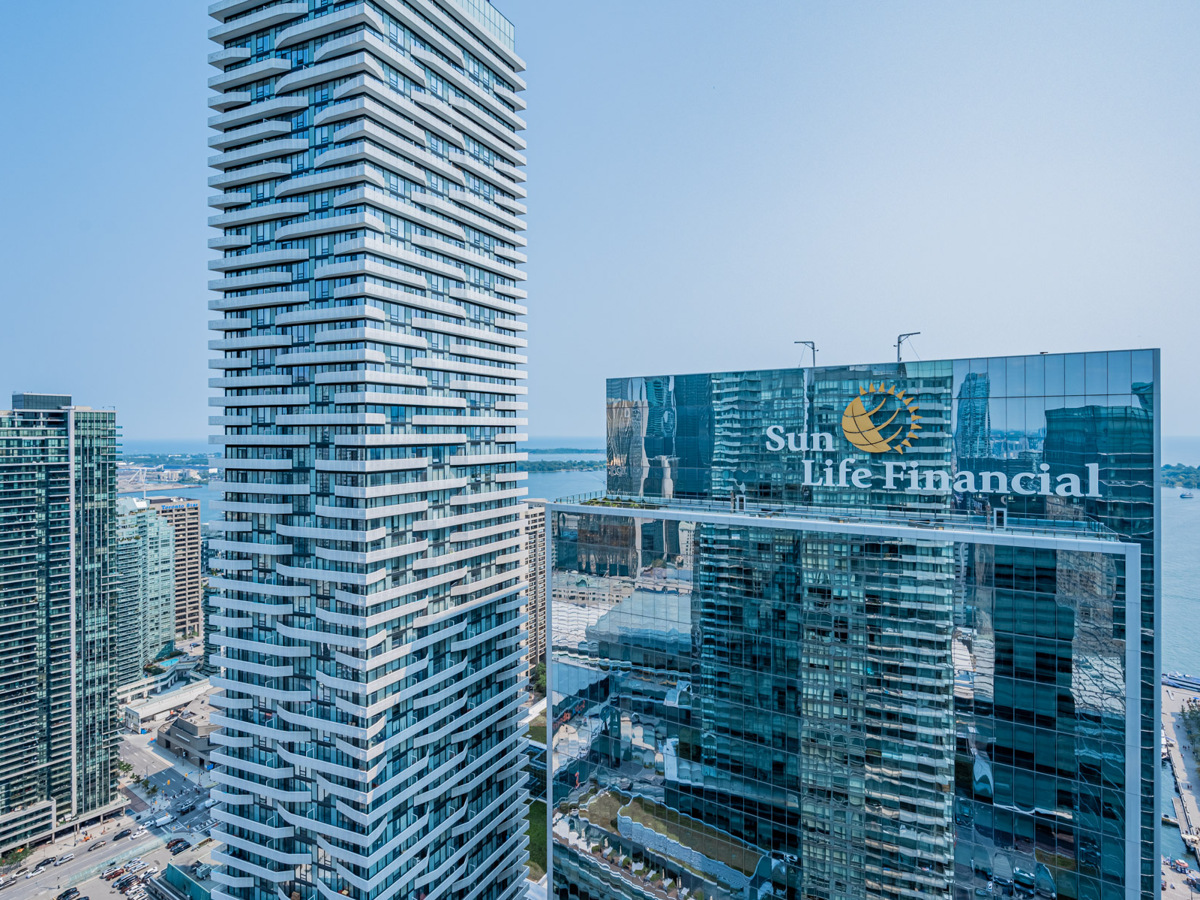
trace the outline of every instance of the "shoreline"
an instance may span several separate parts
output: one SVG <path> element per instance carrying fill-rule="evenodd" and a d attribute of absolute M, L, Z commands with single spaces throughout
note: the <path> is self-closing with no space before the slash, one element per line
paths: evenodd
<path fill-rule="evenodd" d="M 1197 768 L 1196 754 L 1200 749 L 1193 746 L 1184 726 L 1182 714 L 1199 692 L 1162 683 L 1160 687 L 1162 704 L 1161 739 L 1161 761 L 1169 764 L 1174 784 L 1171 813 L 1164 808 L 1157 810 L 1160 828 L 1176 827 L 1186 851 L 1185 861 L 1194 865 L 1197 860 L 1197 844 L 1200 840 L 1200 805 L 1197 801 L 1197 791 L 1200 781 L 1196 778 Z M 1187 887 L 1184 874 L 1171 869 L 1169 856 L 1162 859 L 1162 876 L 1166 883 L 1175 883 L 1177 887 Z M 1160 805 L 1165 806 L 1165 797 L 1160 797 Z"/>

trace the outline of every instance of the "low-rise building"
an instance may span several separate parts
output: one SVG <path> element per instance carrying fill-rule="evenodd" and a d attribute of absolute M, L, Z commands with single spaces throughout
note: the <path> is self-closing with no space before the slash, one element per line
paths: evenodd
<path fill-rule="evenodd" d="M 155 878 L 148 879 L 145 883 L 148 896 L 157 900 L 210 900 L 214 891 L 219 885 L 212 877 L 213 866 L 211 858 L 207 855 L 188 865 L 178 866 L 173 863 L 167 865 L 165 870 Z"/>
<path fill-rule="evenodd" d="M 159 747 L 180 757 L 186 761 L 205 768 L 210 762 L 210 755 L 214 747 L 209 736 L 218 727 L 210 722 L 212 707 L 209 703 L 209 691 L 194 700 L 173 719 L 159 727 L 157 741 Z"/>
<path fill-rule="evenodd" d="M 194 700 L 211 690 L 208 679 L 201 679 L 169 692 L 152 696 L 146 699 L 130 703 L 122 707 L 123 722 L 127 729 L 136 733 L 145 730 L 155 722 L 163 719 L 173 711 L 183 709 Z"/>

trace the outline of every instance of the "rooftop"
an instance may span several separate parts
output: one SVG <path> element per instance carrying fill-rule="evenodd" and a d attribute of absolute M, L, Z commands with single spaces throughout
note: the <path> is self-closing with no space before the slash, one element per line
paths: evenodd
<path fill-rule="evenodd" d="M 801 520 L 814 523 L 843 525 L 856 533 L 871 525 L 914 528 L 932 531 L 960 531 L 999 534 L 1015 537 L 1051 537 L 1120 542 L 1122 537 L 1093 519 L 1026 519 L 1007 517 L 1001 525 L 988 516 L 962 513 L 857 507 L 778 505 L 745 501 L 735 505 L 729 500 L 664 499 L 601 492 L 562 498 L 549 502 L 546 507 L 581 513 L 604 509 L 628 510 L 633 517 L 640 513 L 656 513 L 670 518 L 685 519 L 689 512 L 709 520 L 714 517 L 726 518 L 745 524 L 774 527 L 785 522 Z"/>
<path fill-rule="evenodd" d="M 451 0 L 454 6 L 463 12 L 495 39 L 510 50 L 515 50 L 515 30 L 513 24 L 487 0 Z"/>
<path fill-rule="evenodd" d="M 12 397 L 12 410 L 53 410 L 72 405 L 72 395 L 26 392 L 13 392 Z"/>

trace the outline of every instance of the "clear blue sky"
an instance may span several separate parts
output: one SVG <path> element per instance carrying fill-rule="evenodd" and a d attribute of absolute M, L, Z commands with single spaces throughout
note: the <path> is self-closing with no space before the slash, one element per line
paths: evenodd
<path fill-rule="evenodd" d="M 528 80 L 531 434 L 593 436 L 602 432 L 605 375 L 778 366 L 796 363 L 795 339 L 816 339 L 823 364 L 889 359 L 897 331 L 921 330 L 913 349 L 924 358 L 1142 346 L 1163 347 L 1167 434 L 1200 434 L 1193 408 L 1200 318 L 1200 5 L 1185 3 L 865 3 L 565 2 L 497 0 L 515 24 Z M 0 389 L 66 391 L 95 406 L 117 406 L 127 439 L 202 439 L 207 432 L 206 156 L 207 4 L 198 0 L 75 0 L 64 5 L 16 4 L 6 11 L 10 44 L 3 58 L 8 136 L 0 151 L 7 211 L 0 228 L 4 316 L 0 339 Z"/>

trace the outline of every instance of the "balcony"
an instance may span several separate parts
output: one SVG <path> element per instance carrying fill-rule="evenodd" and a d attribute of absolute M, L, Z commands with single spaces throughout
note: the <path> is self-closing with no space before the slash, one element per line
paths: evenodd
<path fill-rule="evenodd" d="M 245 873 L 264 880 L 279 883 L 292 880 L 295 876 L 294 866 L 283 870 L 275 870 L 253 864 L 237 856 L 222 849 L 213 849 L 212 854 L 212 859 L 215 864 L 228 866 L 232 870 Z"/>
<path fill-rule="evenodd" d="M 357 74 L 368 73 L 383 81 L 386 76 L 380 64 L 371 56 L 363 51 L 349 56 L 341 57 L 294 71 L 278 80 L 275 85 L 275 93 L 282 94 L 299 90 L 327 81 L 339 81 Z"/>
<path fill-rule="evenodd" d="M 387 107 L 413 119 L 417 124 L 444 139 L 452 145 L 461 149 L 465 148 L 465 142 L 462 135 L 450 124 L 438 118 L 383 82 L 364 75 L 353 79 L 335 90 L 333 95 L 336 100 L 360 97 L 368 97 Z"/>
<path fill-rule="evenodd" d="M 359 138 L 368 139 L 393 153 L 406 158 L 415 165 L 423 166 L 461 185 L 466 183 L 462 173 L 451 165 L 425 150 L 379 126 L 369 119 L 360 119 L 335 131 L 332 139 L 336 142 L 348 142 Z"/>
<path fill-rule="evenodd" d="M 370 25 L 380 33 L 387 33 L 387 27 L 378 15 L 367 7 L 364 2 L 354 6 L 292 26 L 279 32 L 275 40 L 276 49 L 281 49 L 319 37 L 325 34 L 350 28 L 355 25 Z"/>
<path fill-rule="evenodd" d="M 225 170 L 251 162 L 263 161 L 275 158 L 289 156 L 306 151 L 309 145 L 307 139 L 287 138 L 278 138 L 248 145 L 239 149 L 232 149 L 210 157 L 207 162 L 209 167 Z M 301 212 L 308 212 L 307 207 Z"/>
<path fill-rule="evenodd" d="M 290 71 L 292 64 L 290 60 L 278 58 L 271 58 L 234 69 L 212 76 L 208 79 L 208 87 L 215 91 L 225 91 L 246 84 Z"/>
<path fill-rule="evenodd" d="M 232 310 L 240 310 L 265 307 L 302 304 L 310 302 L 307 291 L 282 291 L 255 294 L 237 297 L 221 297 L 210 300 L 208 304 L 209 309 L 221 311 Z M 256 382 L 238 382 L 247 386 L 255 386 Z M 292 384 L 289 377 L 284 383 Z M 255 376 L 268 378 L 279 376 Z"/>
<path fill-rule="evenodd" d="M 272 28 L 290 20 L 306 15 L 308 11 L 308 2 L 291 2 L 269 7 L 259 11 L 210 28 L 208 34 L 209 39 L 215 42 L 222 43 Z"/>
<path fill-rule="evenodd" d="M 287 201 L 270 203 L 233 212 L 210 216 L 208 223 L 210 227 L 230 227 L 259 222 L 305 215 L 309 212 L 307 201 Z M 309 253 L 303 249 L 286 249 L 266 252 L 292 257 L 289 261 L 302 261 L 308 259 Z M 210 267 L 215 268 L 210 262 Z"/>
<path fill-rule="evenodd" d="M 219 111 L 223 111 L 250 103 L 253 98 L 249 92 L 229 92 L 209 97 L 207 103 L 208 107 Z"/>
<path fill-rule="evenodd" d="M 208 64 L 222 69 L 229 64 L 250 59 L 253 55 L 252 49 L 248 47 L 235 47 L 214 51 L 207 56 Z"/>
<path fill-rule="evenodd" d="M 278 286 L 288 284 L 294 280 L 291 271 L 275 271 L 228 277 L 209 281 L 209 290 L 218 291 L 235 291 L 258 287 Z"/>
<path fill-rule="evenodd" d="M 291 224 L 277 229 L 275 239 L 279 241 L 302 237 L 308 237 L 320 234 L 328 234 L 340 231 L 366 228 L 385 233 L 389 230 L 381 219 L 369 213 L 351 213 L 337 215 Z"/>
<path fill-rule="evenodd" d="M 377 307 L 359 304 L 351 306 L 334 306 L 311 309 L 281 314 L 275 317 L 275 324 L 280 327 L 292 325 L 347 321 L 359 319 L 372 319 L 386 322 L 387 314 Z"/>
<path fill-rule="evenodd" d="M 334 200 L 334 207 L 364 204 L 384 210 L 398 216 L 459 240 L 466 241 L 466 234 L 459 225 L 433 215 L 401 199 L 388 194 L 362 187 L 339 194 Z M 460 208 L 456 211 L 461 214 L 463 212 Z M 510 234 L 509 239 L 515 237 Z"/>
<path fill-rule="evenodd" d="M 338 55 L 365 51 L 381 59 L 421 86 L 426 87 L 426 79 L 424 70 L 416 64 L 402 51 L 382 40 L 375 34 L 364 29 L 357 32 L 326 42 L 318 48 L 314 56 L 314 61 L 319 63 L 331 57 Z"/>
<path fill-rule="evenodd" d="M 382 175 L 362 164 L 324 172 L 295 177 L 283 182 L 276 187 L 275 196 L 282 197 L 309 191 L 365 182 L 381 187 L 386 184 Z M 379 228 L 381 232 L 387 228 Z"/>
<path fill-rule="evenodd" d="M 427 350 L 429 345 L 425 338 L 402 332 L 380 327 L 371 327 L 361 326 L 359 327 L 319 330 L 314 333 L 313 340 L 314 344 L 359 342 L 359 341 Z M 398 398 L 404 395 L 391 395 Z"/>
<path fill-rule="evenodd" d="M 308 108 L 307 98 L 281 97 L 263 101 L 243 108 L 210 117 L 207 123 L 211 128 L 225 130 L 267 119 L 280 118 Z"/>
<path fill-rule="evenodd" d="M 207 141 L 208 146 L 214 149 L 223 150 L 230 147 L 289 134 L 292 130 L 290 121 L 274 120 L 268 120 L 256 124 L 234 129 L 210 136 Z"/>

